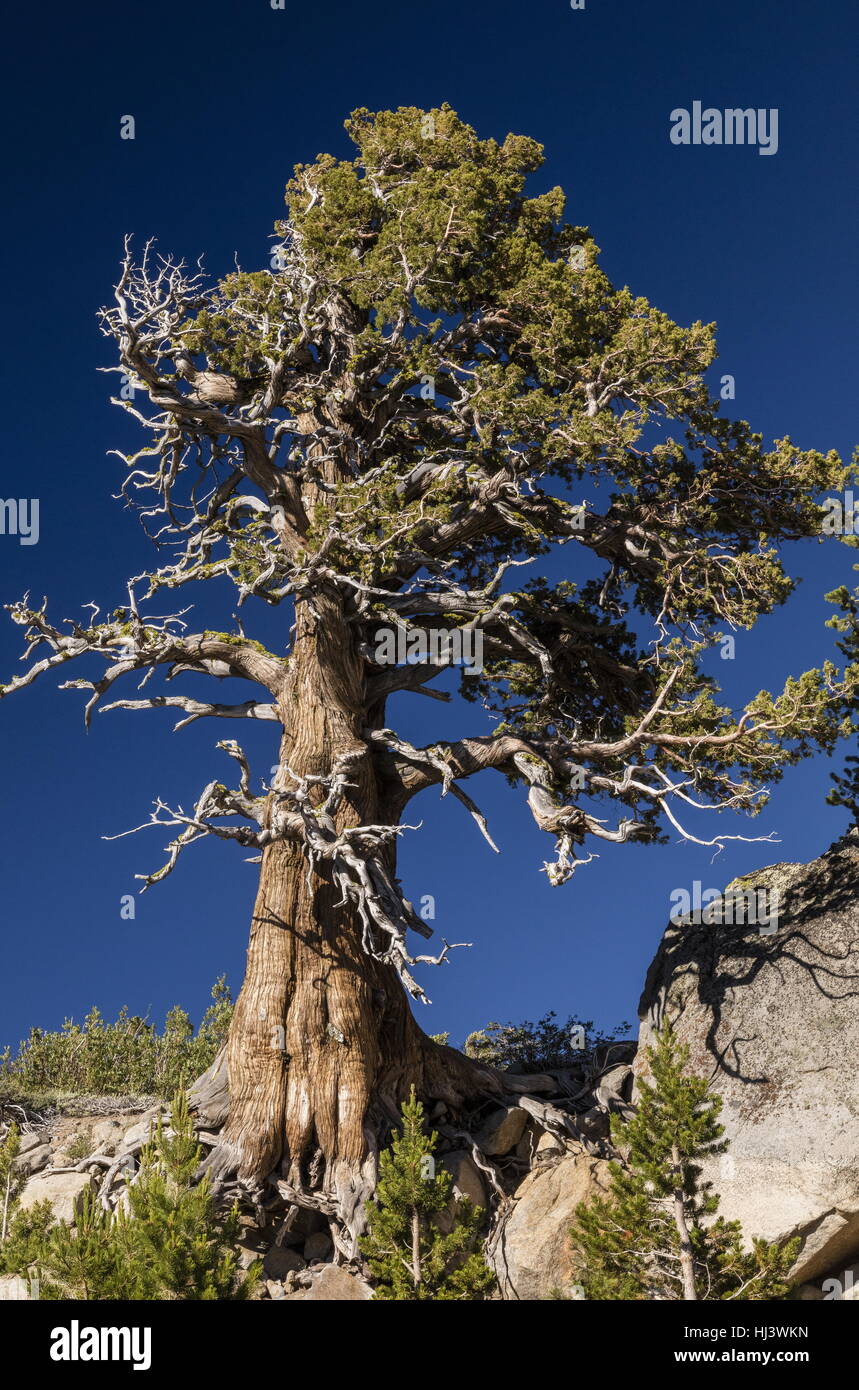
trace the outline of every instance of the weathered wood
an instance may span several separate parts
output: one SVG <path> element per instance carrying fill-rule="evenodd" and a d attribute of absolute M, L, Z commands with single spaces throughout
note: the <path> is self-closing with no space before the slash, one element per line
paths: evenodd
<path fill-rule="evenodd" d="M 229 1086 L 226 1047 L 222 1047 L 211 1066 L 194 1082 L 189 1091 L 189 1103 L 193 1114 L 206 1124 L 217 1127 L 224 1123 L 229 1112 Z"/>
<path fill-rule="evenodd" d="M 283 1196 L 337 1217 L 343 1229 L 341 1253 L 354 1257 L 365 1202 L 375 1187 L 378 1148 L 413 1085 L 425 1099 L 441 1099 L 456 1108 L 472 1096 L 499 1094 L 503 1084 L 496 1072 L 430 1040 L 416 1024 L 395 968 L 366 952 L 366 925 L 355 902 L 347 902 L 323 862 L 310 869 L 303 846 L 278 840 L 264 849 L 250 936 L 245 981 L 233 1015 L 226 1052 L 191 1092 L 195 1108 L 211 1125 L 228 1108 L 219 1142 L 203 1165 L 220 1181 L 232 1174 L 261 1191 L 272 1173 Z M 298 606 L 293 654 L 283 700 L 292 711 L 291 726 L 283 736 L 274 796 L 287 794 L 297 778 L 327 773 L 344 755 L 349 757 L 349 794 L 333 812 L 335 833 L 389 819 L 363 728 L 364 662 L 338 604 Z M 383 850 L 388 871 L 394 873 L 394 842 Z"/>

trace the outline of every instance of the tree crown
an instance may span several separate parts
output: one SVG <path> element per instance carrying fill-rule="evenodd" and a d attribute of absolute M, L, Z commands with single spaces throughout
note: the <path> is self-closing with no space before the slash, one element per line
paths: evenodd
<path fill-rule="evenodd" d="M 145 447 L 126 459 L 125 494 L 173 558 L 130 582 L 128 606 L 62 629 L 26 600 L 12 607 L 36 659 L 0 693 L 3 697 L 78 655 L 102 659 L 102 676 L 68 683 L 91 691 L 86 718 L 126 673 L 244 677 L 268 695 L 232 705 L 169 693 L 101 706 L 183 710 L 178 727 L 203 716 L 271 720 L 289 739 L 296 695 L 294 652 L 269 650 L 243 630 L 189 633 L 184 614 L 144 616 L 139 608 L 162 590 L 229 578 L 239 596 L 311 616 L 325 688 L 369 747 L 389 820 L 344 843 L 336 823 L 350 775 L 345 762 L 307 781 L 287 769 L 271 797 L 254 793 L 243 749 L 231 739 L 218 744 L 239 766 L 238 787 L 210 782 L 189 816 L 158 803 L 152 821 L 178 829 L 164 866 L 145 885 L 166 876 L 184 846 L 207 833 L 258 848 L 289 837 L 338 865 L 346 893 L 390 940 L 408 988 L 406 927 L 425 931 L 382 863 L 409 798 L 432 784 L 454 792 L 493 846 L 484 818 L 459 782 L 489 766 L 525 786 L 536 823 L 556 839 L 556 859 L 544 866 L 553 884 L 569 879 L 591 841 L 659 840 L 666 821 L 693 840 L 678 816 L 688 806 L 756 812 L 785 767 L 842 734 L 844 690 L 831 663 L 789 679 L 782 693 L 760 692 L 738 716 L 723 704 L 702 662 L 723 629 L 746 628 L 787 598 L 794 587 L 778 556 L 781 542 L 819 534 L 822 511 L 815 497 L 850 477 L 838 457 L 777 440 L 770 450 L 745 422 L 724 419 L 704 380 L 716 352 L 712 325 L 679 326 L 641 297 L 610 283 L 589 230 L 568 220 L 560 188 L 528 196 L 525 183 L 542 165 L 542 147 L 522 136 L 483 140 L 446 105 L 432 111 L 354 112 L 346 125 L 358 152 L 352 161 L 325 155 L 295 168 L 269 268 L 234 271 L 213 285 L 181 263 L 127 247 L 113 305 L 100 313 L 125 383 L 116 402 L 150 434 Z M 435 683 L 450 666 L 427 639 L 440 631 L 481 637 L 482 660 L 460 689 L 490 717 L 489 731 L 417 749 L 384 725 L 385 700 L 399 691 L 449 698 Z M 424 634 L 428 655 L 392 665 L 378 657 L 380 633 Z M 561 578 L 518 572 L 557 550 L 566 560 Z M 358 864 L 371 860 L 385 893 L 368 893 Z M 599 801 L 624 812 L 613 825 L 595 814 Z M 359 660 L 359 679 L 344 676 L 345 652 Z"/>

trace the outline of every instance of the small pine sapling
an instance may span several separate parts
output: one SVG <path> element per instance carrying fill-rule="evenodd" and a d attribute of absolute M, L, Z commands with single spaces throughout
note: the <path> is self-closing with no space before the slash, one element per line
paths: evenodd
<path fill-rule="evenodd" d="M 367 1209 L 368 1233 L 360 1241 L 376 1283 L 375 1298 L 389 1300 L 479 1300 L 485 1298 L 495 1279 L 475 1246 L 484 1213 L 467 1199 L 453 1200 L 451 1174 L 436 1167 L 433 1155 L 439 1135 L 425 1132 L 423 1122 L 424 1110 L 412 1087 L 409 1100 L 402 1106 L 402 1128 L 394 1137 L 390 1148 L 381 1153 L 379 1179 L 375 1200 Z M 444 1216 L 451 1229 L 443 1233 L 439 1219 Z"/>
<path fill-rule="evenodd" d="M 656 1047 L 646 1050 L 654 1083 L 642 1082 L 637 1110 L 632 1118 L 611 1117 L 612 1138 L 617 1148 L 626 1154 L 625 1164 L 612 1163 L 609 1195 L 578 1206 L 570 1236 L 583 1266 L 582 1279 L 587 1298 L 599 1300 L 733 1300 L 756 1301 L 783 1299 L 790 1290 L 789 1272 L 799 1245 L 797 1239 L 783 1246 L 755 1238 L 751 1251 L 744 1250 L 741 1223 L 714 1217 L 720 1203 L 709 1182 L 702 1182 L 699 1160 L 726 1152 L 723 1127 L 717 1120 L 723 1104 L 705 1079 L 687 1073 L 689 1051 L 667 1023 L 659 1033 Z"/>

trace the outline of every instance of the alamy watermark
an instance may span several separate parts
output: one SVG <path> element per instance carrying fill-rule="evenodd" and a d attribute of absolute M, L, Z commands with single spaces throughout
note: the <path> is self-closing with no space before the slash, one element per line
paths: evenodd
<path fill-rule="evenodd" d="M 831 496 L 826 498 L 823 504 L 824 515 L 821 525 L 821 532 L 825 535 L 856 535 L 859 531 L 859 501 L 855 500 L 853 491 L 847 491 L 841 496 Z"/>
<path fill-rule="evenodd" d="M 40 504 L 38 499 L 0 499 L 0 535 L 17 535 L 21 545 L 33 545 L 39 542 L 39 532 Z"/>
<path fill-rule="evenodd" d="M 857 1267 L 844 1271 L 843 1278 L 831 1277 L 824 1280 L 822 1284 L 823 1301 L 841 1301 L 851 1296 L 856 1283 L 856 1277 Z"/>
<path fill-rule="evenodd" d="M 685 888 L 675 889 L 670 896 L 672 907 L 669 919 L 673 925 L 755 925 L 763 936 L 773 935 L 778 929 L 780 908 L 778 889 L 730 887 L 723 892 L 716 889 L 703 889 L 700 881 L 694 880 L 691 891 Z"/>
<path fill-rule="evenodd" d="M 380 629 L 376 637 L 375 660 L 379 665 L 403 665 L 428 663 L 439 666 L 448 665 L 462 666 L 466 675 L 473 675 L 483 671 L 483 630 L 474 627 L 437 628 L 429 630 L 417 627 L 398 626 Z"/>
<path fill-rule="evenodd" d="M 150 1327 L 109 1326 L 81 1326 L 79 1319 L 72 1319 L 69 1326 L 56 1326 L 51 1333 L 50 1359 L 54 1361 L 71 1362 L 83 1361 L 88 1362 L 122 1361 L 131 1363 L 134 1371 L 150 1369 L 152 1360 L 152 1333 Z"/>
<path fill-rule="evenodd" d="M 774 155 L 778 149 L 778 123 L 779 113 L 777 108 L 730 108 L 723 110 L 711 107 L 703 108 L 702 102 L 695 100 L 690 108 L 676 108 L 670 112 L 671 129 L 668 136 L 674 145 L 757 145 L 759 155 Z"/>
<path fill-rule="evenodd" d="M 11 1276 L 4 1292 L 4 1298 L 8 1301 L 31 1301 L 40 1299 L 40 1280 L 19 1276 Z"/>

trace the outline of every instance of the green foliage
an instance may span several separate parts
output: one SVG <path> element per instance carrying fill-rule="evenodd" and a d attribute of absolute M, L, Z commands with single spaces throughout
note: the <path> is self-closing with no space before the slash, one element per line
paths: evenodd
<path fill-rule="evenodd" d="M 711 1093 L 708 1080 L 687 1073 L 689 1052 L 667 1023 L 647 1054 L 654 1080 L 640 1085 L 640 1100 L 633 1118 L 611 1117 L 614 1144 L 627 1154 L 625 1164 L 611 1163 L 610 1195 L 578 1206 L 570 1237 L 584 1269 L 580 1277 L 588 1298 L 598 1300 L 676 1300 L 684 1298 L 681 1268 L 681 1232 L 676 1215 L 679 1207 L 688 1230 L 695 1288 L 698 1300 L 779 1300 L 789 1292 L 789 1271 L 799 1246 L 798 1239 L 781 1247 L 756 1238 L 751 1253 L 743 1250 L 741 1223 L 714 1217 L 720 1202 L 709 1182 L 701 1182 L 699 1159 L 724 1153 L 727 1147 L 719 1121 L 722 1099 Z"/>
<path fill-rule="evenodd" d="M 273 358 L 285 364 L 283 408 L 306 421 L 289 442 L 289 461 L 312 475 L 320 432 L 331 425 L 365 439 L 368 417 L 379 418 L 365 445 L 366 469 L 341 464 L 314 512 L 295 565 L 312 582 L 313 555 L 323 545 L 326 563 L 371 585 L 382 584 L 407 556 L 448 559 L 471 592 L 488 582 L 501 558 L 540 558 L 567 537 L 572 513 L 582 513 L 581 541 L 610 567 L 582 584 L 536 578 L 505 598 L 508 614 L 530 637 L 517 656 L 497 647 L 479 677 L 462 678 L 462 694 L 503 717 L 501 729 L 539 740 L 593 733 L 605 744 L 633 730 L 670 675 L 673 695 L 649 726 L 659 770 L 694 777 L 696 791 L 754 814 L 785 767 L 819 748 L 830 751 L 839 732 L 832 670 L 806 671 L 779 693 L 762 692 L 740 717 L 718 704 L 699 662 L 725 629 L 746 629 L 787 599 L 795 586 L 778 557 L 781 540 L 821 535 L 820 493 L 845 486 L 849 473 L 835 452 L 802 451 L 784 438 L 767 448 L 746 421 L 725 419 L 705 380 L 716 355 L 714 324 L 678 325 L 644 298 L 610 283 L 590 230 L 568 219 L 566 194 L 557 187 L 529 197 L 527 181 L 543 164 L 542 146 L 524 135 L 483 140 L 447 103 L 433 109 L 354 110 L 344 125 L 355 149 L 351 161 L 325 154 L 296 168 L 286 190 L 287 216 L 274 228 L 291 258 L 300 245 L 302 282 L 312 284 L 309 303 L 296 315 L 293 271 L 229 273 L 182 331 L 184 345 L 214 368 L 254 382 Z M 269 543 L 264 524 L 235 512 L 219 534 L 235 581 L 282 583 L 282 556 Z M 448 533 L 484 508 L 486 488 L 507 478 L 503 515 L 451 542 Z M 632 786 L 620 798 L 636 811 L 638 840 L 659 840 L 658 810 Z M 660 662 L 640 643 L 640 615 L 660 622 Z M 407 494 L 403 483 L 430 458 L 443 464 Z M 331 542 L 334 511 L 361 524 Z M 555 673 L 549 681 L 532 644 L 552 650 Z M 453 606 L 446 623 L 472 622 L 474 608 Z M 642 448 L 651 427 L 666 430 L 659 443 Z M 598 487 L 608 491 L 602 515 L 590 494 Z M 600 771 L 622 778 L 622 759 Z"/>
<path fill-rule="evenodd" d="M 439 1136 L 424 1133 L 423 1108 L 412 1087 L 410 1098 L 402 1107 L 402 1130 L 394 1136 L 391 1147 L 380 1154 L 380 1172 L 375 1201 L 367 1206 L 368 1234 L 360 1241 L 376 1283 L 375 1298 L 396 1301 L 458 1301 L 483 1299 L 495 1280 L 475 1246 L 484 1213 L 467 1199 L 453 1200 L 451 1175 L 443 1170 L 436 1171 L 432 1156 Z M 445 1235 L 440 1228 L 439 1218 L 444 1214 L 451 1228 Z"/>
<path fill-rule="evenodd" d="M 849 589 L 842 584 L 826 596 L 828 601 L 838 606 L 839 610 L 826 624 L 840 634 L 838 649 L 847 660 L 847 686 L 840 707 L 842 722 L 841 732 L 846 737 L 859 735 L 859 631 L 859 588 Z M 859 824 L 859 756 L 849 755 L 841 772 L 831 774 L 834 785 L 827 797 L 828 804 L 844 806 L 851 812 L 854 824 Z M 855 535 L 842 538 L 845 544 L 859 545 L 859 539 Z M 859 450 L 857 450 L 856 463 L 859 469 Z M 859 572 L 859 566 L 853 568 Z"/>
<path fill-rule="evenodd" d="M 583 1021 L 571 1014 L 564 1024 L 556 1023 L 556 1011 L 549 1011 L 535 1023 L 526 1020 L 519 1024 L 491 1022 L 467 1036 L 463 1049 L 465 1055 L 500 1069 L 524 1073 L 570 1066 L 595 1048 L 620 1038 L 630 1030 L 629 1023 L 622 1023 L 608 1033 L 594 1029 L 593 1021 Z M 573 1038 L 581 1030 L 582 1047 L 574 1047 Z"/>
<path fill-rule="evenodd" d="M 0 1274 L 18 1274 L 26 1278 L 38 1278 L 35 1268 L 36 1261 L 44 1250 L 55 1221 L 51 1201 L 44 1200 L 24 1209 L 13 1205 L 8 1221 L 5 1238 L 0 1243 Z"/>
<path fill-rule="evenodd" d="M 543 165 L 543 147 L 523 134 L 484 140 L 447 103 L 431 109 L 354 110 L 346 123 L 351 157 L 322 154 L 292 171 L 274 259 L 206 286 L 180 278 L 140 319 L 133 348 L 116 309 L 103 311 L 103 325 L 118 341 L 122 366 L 142 373 L 157 404 L 159 387 L 231 373 L 221 413 L 198 430 L 195 413 L 173 399 L 151 480 L 180 557 L 149 575 L 151 590 L 229 577 L 244 598 L 312 605 L 323 589 L 363 596 L 338 636 L 365 653 L 367 681 L 379 675 L 370 656 L 381 626 L 420 630 L 469 626 L 487 636 L 485 665 L 462 679 L 461 693 L 488 714 L 493 732 L 525 737 L 553 780 L 540 796 L 566 813 L 577 844 L 622 810 L 624 842 L 665 840 L 665 796 L 755 815 L 787 767 L 818 750 L 829 752 L 850 723 L 857 682 L 826 664 L 791 677 L 781 691 L 761 691 L 740 711 L 722 704 L 707 662 L 725 632 L 745 631 L 788 599 L 796 586 L 781 560 L 786 541 L 822 537 L 823 493 L 842 490 L 854 475 L 834 451 L 802 450 L 785 437 L 766 444 L 745 420 L 726 419 L 707 379 L 717 355 L 714 324 L 681 324 L 605 273 L 598 245 L 557 186 L 534 194 L 528 183 Z M 91 651 L 113 659 L 124 638 L 154 666 L 201 669 L 200 638 L 147 625 L 124 609 L 67 639 L 24 600 L 12 612 L 34 643 L 50 642 L 65 658 Z M 563 544 L 580 575 L 515 581 L 508 565 L 541 559 Z M 261 657 L 266 648 L 241 635 L 210 631 L 207 638 L 236 646 L 234 674 L 258 678 L 239 655 Z M 146 302 L 152 268 L 145 256 L 128 274 Z M 0 688 L 0 698 L 31 681 L 38 666 Z M 242 474 L 273 507 L 237 489 Z M 128 456 L 133 494 L 142 486 L 135 454 Z M 503 770 L 521 783 L 521 761 Z M 215 786 L 218 815 L 228 793 Z M 245 422 L 233 413 L 254 401 Z"/>
<path fill-rule="evenodd" d="M 170 1130 L 160 1122 L 152 1141 L 142 1153 L 138 1178 L 127 1188 L 127 1205 L 106 1212 L 95 1193 L 86 1193 L 74 1225 L 54 1221 L 49 1202 L 14 1214 L 7 1239 L 0 1248 L 0 1268 L 39 1281 L 42 1299 L 232 1301 L 248 1299 L 259 1276 L 258 1265 L 242 1275 L 233 1248 L 239 1232 L 237 1208 L 224 1215 L 217 1210 L 208 1176 L 194 1182 L 201 1156 L 185 1094 L 178 1091 L 173 1101 Z"/>
<path fill-rule="evenodd" d="M 20 1152 L 20 1130 L 14 1121 L 10 1126 L 5 1138 L 0 1145 L 0 1243 L 6 1239 L 10 1217 L 23 1184 L 23 1176 L 15 1170 L 14 1164 Z"/>
<path fill-rule="evenodd" d="M 60 1032 L 46 1032 L 34 1027 L 28 1039 L 21 1043 L 17 1057 L 12 1058 L 8 1049 L 0 1057 L 0 1095 L 19 1097 L 100 1094 L 147 1094 L 166 1098 L 207 1070 L 225 1040 L 233 1008 L 230 990 L 221 976 L 212 988 L 212 1001 L 196 1031 L 186 1011 L 178 1006 L 169 1010 L 162 1033 L 142 1018 L 131 1017 L 124 1006 L 114 1023 L 107 1023 L 97 1008 L 93 1007 L 81 1026 L 68 1019 Z"/>

